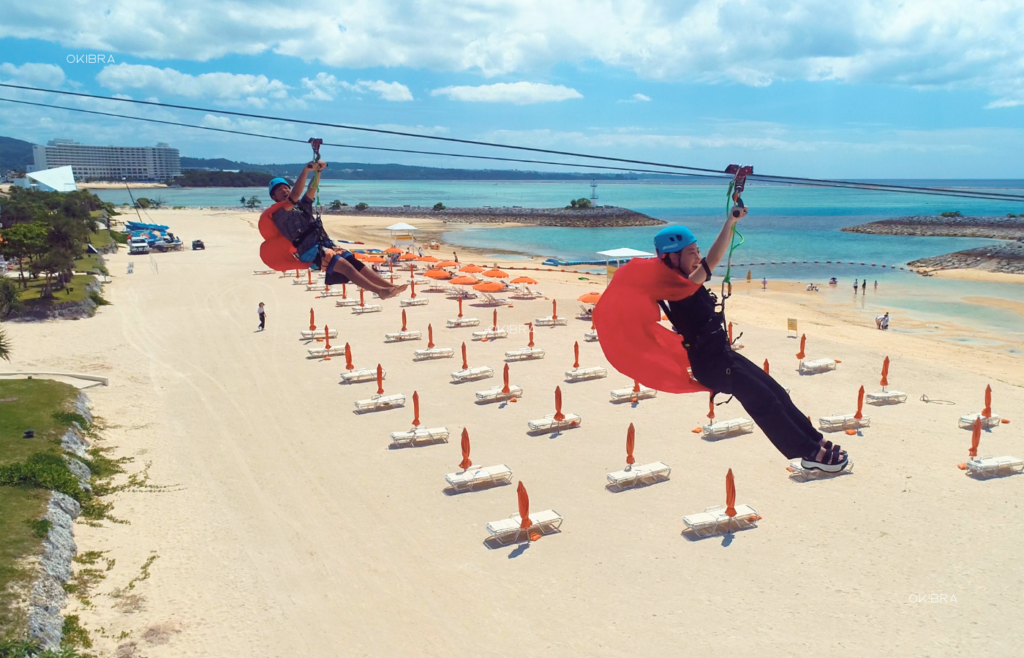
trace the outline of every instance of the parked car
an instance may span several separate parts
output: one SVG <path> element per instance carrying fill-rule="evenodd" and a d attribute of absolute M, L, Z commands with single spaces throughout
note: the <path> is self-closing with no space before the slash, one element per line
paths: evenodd
<path fill-rule="evenodd" d="M 139 237 L 137 238 L 133 238 L 129 243 L 129 254 L 146 254 L 150 253 L 150 246 L 148 241 L 143 238 Z"/>
<path fill-rule="evenodd" d="M 192 250 L 205 250 L 205 246 L 202 240 L 192 240 Z"/>

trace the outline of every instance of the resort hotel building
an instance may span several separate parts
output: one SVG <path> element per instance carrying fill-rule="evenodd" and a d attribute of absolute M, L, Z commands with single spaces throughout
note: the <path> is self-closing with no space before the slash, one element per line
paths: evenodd
<path fill-rule="evenodd" d="M 181 175 L 181 168 L 179 151 L 165 143 L 159 143 L 154 147 L 89 146 L 65 139 L 53 139 L 46 145 L 33 145 L 34 166 L 29 167 L 30 173 L 65 166 L 72 166 L 76 182 L 99 181 L 141 181 L 164 182 Z"/>

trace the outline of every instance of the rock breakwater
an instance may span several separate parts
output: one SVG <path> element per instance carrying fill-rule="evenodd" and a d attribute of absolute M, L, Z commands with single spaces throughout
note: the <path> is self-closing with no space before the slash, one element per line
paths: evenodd
<path fill-rule="evenodd" d="M 403 206 L 399 207 L 371 207 L 361 211 L 353 207 L 325 210 L 324 214 L 349 216 L 354 215 L 385 216 L 403 219 L 430 219 L 453 223 L 475 224 L 480 223 L 510 223 L 579 228 L 645 226 L 661 225 L 665 222 L 628 209 L 608 206 L 586 209 L 534 208 L 507 207 L 495 208 L 448 208 L 437 211 L 425 206 Z"/>
<path fill-rule="evenodd" d="M 954 217 L 932 216 L 906 216 L 873 222 L 866 224 L 843 228 L 844 232 L 892 235 L 936 236 L 955 237 L 969 237 L 1014 240 L 1024 237 L 1024 216 L 1014 217 Z"/>

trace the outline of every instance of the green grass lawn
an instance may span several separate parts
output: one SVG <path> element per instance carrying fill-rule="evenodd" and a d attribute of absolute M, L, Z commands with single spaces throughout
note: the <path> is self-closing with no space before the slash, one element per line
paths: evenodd
<path fill-rule="evenodd" d="M 20 293 L 20 299 L 28 305 L 35 305 L 58 304 L 83 301 L 87 297 L 86 286 L 95 279 L 92 275 L 75 275 L 69 285 L 74 290 L 71 292 L 55 291 L 53 300 L 43 300 L 39 298 L 44 286 L 44 280 L 40 278 L 35 280 L 30 280 L 28 288 Z"/>
<path fill-rule="evenodd" d="M 115 242 L 114 238 L 109 230 L 101 228 L 99 231 L 90 233 L 89 241 L 96 249 L 101 250 L 106 247 Z"/>
<path fill-rule="evenodd" d="M 0 465 L 23 461 L 35 453 L 61 453 L 59 439 L 67 427 L 52 416 L 56 412 L 67 410 L 77 395 L 77 389 L 65 383 L 37 379 L 0 381 L 0 400 L 17 399 L 0 403 Z M 41 538 L 36 536 L 28 522 L 39 518 L 45 511 L 50 492 L 44 489 L 25 486 L 0 486 L 0 568 L 0 637 L 17 635 L 23 629 L 26 621 L 23 605 L 16 605 L 24 602 L 33 574 L 20 563 L 27 557 L 41 552 Z M 35 429 L 36 436 L 32 439 L 22 439 L 24 429 Z"/>

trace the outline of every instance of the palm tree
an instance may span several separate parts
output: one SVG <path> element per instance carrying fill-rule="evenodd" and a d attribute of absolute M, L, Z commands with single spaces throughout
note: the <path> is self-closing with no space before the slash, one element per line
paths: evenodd
<path fill-rule="evenodd" d="M 0 359 L 10 361 L 10 355 L 11 349 L 9 340 L 4 331 L 0 328 Z"/>

